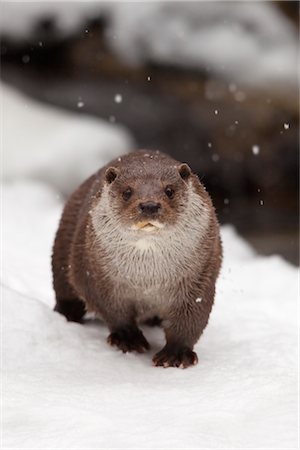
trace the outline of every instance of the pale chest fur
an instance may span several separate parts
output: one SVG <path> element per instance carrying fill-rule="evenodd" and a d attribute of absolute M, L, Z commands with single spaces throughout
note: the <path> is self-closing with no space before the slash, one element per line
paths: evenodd
<path fill-rule="evenodd" d="M 209 219 L 208 213 L 195 194 L 191 194 L 190 202 L 185 213 L 179 221 L 177 225 L 167 226 L 161 230 L 149 233 L 139 231 L 125 230 L 115 217 L 110 212 L 108 206 L 104 199 L 95 210 L 92 216 L 92 222 L 97 238 L 97 242 L 94 248 L 96 253 L 98 248 L 101 255 L 101 262 L 105 267 L 114 287 L 114 296 L 121 298 L 127 297 L 140 305 L 142 311 L 144 306 L 158 306 L 172 300 L 179 283 L 182 278 L 197 276 L 201 268 L 201 255 L 198 250 L 201 246 L 201 242 L 205 237 Z"/>

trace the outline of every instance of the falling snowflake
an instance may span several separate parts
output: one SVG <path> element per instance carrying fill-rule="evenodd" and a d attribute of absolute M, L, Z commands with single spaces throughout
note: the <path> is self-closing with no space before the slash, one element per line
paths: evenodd
<path fill-rule="evenodd" d="M 84 103 L 82 100 L 78 100 L 77 105 L 78 108 L 83 108 L 85 104 Z"/>
<path fill-rule="evenodd" d="M 123 98 L 121 94 L 116 94 L 114 98 L 115 103 L 119 103 L 118 104 L 122 102 Z"/>
<path fill-rule="evenodd" d="M 260 152 L 260 147 L 257 145 L 253 145 L 252 147 L 252 151 L 254 155 L 258 155 Z"/>
<path fill-rule="evenodd" d="M 218 115 L 218 110 L 216 110 L 218 109 L 214 110 L 214 114 L 217 115 Z"/>
<path fill-rule="evenodd" d="M 284 129 L 287 129 L 285 130 L 289 129 L 289 125 L 290 126 L 288 123 L 284 123 Z"/>

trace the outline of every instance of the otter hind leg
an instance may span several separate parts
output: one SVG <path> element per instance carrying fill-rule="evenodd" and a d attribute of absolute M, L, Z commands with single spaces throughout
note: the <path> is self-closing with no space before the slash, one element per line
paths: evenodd
<path fill-rule="evenodd" d="M 82 300 L 78 299 L 57 299 L 54 311 L 58 312 L 66 317 L 67 320 L 70 321 L 74 322 L 81 323 L 83 322 L 83 318 L 86 311 L 84 302 Z"/>
<path fill-rule="evenodd" d="M 54 288 L 56 296 L 56 304 L 54 310 L 65 316 L 68 321 L 71 321 L 81 323 L 86 310 L 84 302 L 78 298 L 76 293 L 73 289 L 69 283 L 66 271 L 60 270 L 54 270 L 53 273 Z"/>

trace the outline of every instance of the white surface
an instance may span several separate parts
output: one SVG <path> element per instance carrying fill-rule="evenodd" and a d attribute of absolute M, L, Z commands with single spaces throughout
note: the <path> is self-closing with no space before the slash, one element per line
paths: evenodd
<path fill-rule="evenodd" d="M 58 35 L 67 36 L 85 27 L 87 20 L 103 12 L 109 17 L 112 23 L 107 33 L 108 42 L 119 55 L 133 64 L 140 64 L 148 60 L 207 70 L 219 76 L 223 76 L 238 84 L 262 86 L 279 85 L 282 90 L 297 86 L 297 68 L 298 56 L 297 31 L 284 15 L 279 12 L 272 2 L 242 2 L 213 1 L 199 2 L 163 2 L 159 1 L 145 2 L 51 2 L 47 1 L 31 2 L 9 2 L 1 3 L 1 32 L 13 39 L 23 39 L 34 34 L 35 21 L 48 17 L 54 17 Z"/>
<path fill-rule="evenodd" d="M 61 208 L 54 190 L 40 183 L 25 180 L 4 184 L 4 263 L 3 282 L 6 287 L 3 291 L 3 340 L 2 353 L 4 374 L 3 383 L 3 446 L 9 448 L 62 449 L 113 448 L 297 448 L 297 270 L 276 256 L 267 258 L 259 257 L 228 227 L 222 229 L 225 252 L 224 265 L 218 285 L 216 302 L 208 327 L 196 347 L 200 365 L 185 370 L 156 368 L 151 366 L 151 356 L 162 347 L 164 340 L 160 329 L 143 328 L 152 346 L 151 352 L 144 355 L 124 355 L 106 344 L 107 328 L 100 322 L 89 322 L 83 326 L 66 322 L 62 316 L 52 311 L 54 296 L 51 286 L 50 261 L 51 247 Z"/>
<path fill-rule="evenodd" d="M 120 126 L 111 125 L 107 122 L 76 113 L 72 113 L 39 103 L 13 90 L 5 85 L 1 84 L 1 102 L 3 114 L 2 123 L 2 144 L 4 149 L 3 160 L 3 176 L 7 179 L 13 179 L 17 177 L 28 177 L 45 180 L 54 185 L 64 194 L 68 194 L 88 176 L 110 160 L 124 153 L 133 148 L 133 144 L 128 132 Z"/>

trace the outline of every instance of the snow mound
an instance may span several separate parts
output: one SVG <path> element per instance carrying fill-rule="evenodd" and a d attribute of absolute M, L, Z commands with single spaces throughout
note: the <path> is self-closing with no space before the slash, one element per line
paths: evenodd
<path fill-rule="evenodd" d="M 156 368 L 151 366 L 151 355 L 163 346 L 164 339 L 161 329 L 143 328 L 152 348 L 148 355 L 125 355 L 106 345 L 107 328 L 99 321 L 89 321 L 84 325 L 69 323 L 60 315 L 52 311 L 54 296 L 51 286 L 50 259 L 51 247 L 62 206 L 54 190 L 37 181 L 4 182 L 3 196 L 5 217 L 3 235 L 4 248 L 3 311 L 3 447 L 24 449 L 91 448 L 297 448 L 297 270 L 277 256 L 260 258 L 229 226 L 222 229 L 225 256 L 222 272 L 219 280 L 215 305 L 208 327 L 196 347 L 199 357 L 199 365 L 186 370 Z"/>
<path fill-rule="evenodd" d="M 111 7 L 113 24 L 110 43 L 119 55 L 133 64 L 140 64 L 147 60 L 168 63 L 181 67 L 197 68 L 220 75 L 231 81 L 247 85 L 268 87 L 268 83 L 284 86 L 288 81 L 297 86 L 297 62 L 298 58 L 297 33 L 293 26 L 271 2 L 221 2 L 208 1 L 204 2 L 140 2 L 133 7 L 129 2 L 113 3 Z"/>
<path fill-rule="evenodd" d="M 60 195 L 44 183 L 30 180 L 14 181 L 6 183 L 2 186 L 3 200 L 3 215 L 5 219 L 3 226 L 3 257 L 4 263 L 2 272 L 5 285 L 26 296 L 36 298 L 52 306 L 54 301 L 51 280 L 49 275 L 50 265 L 50 251 L 53 241 L 54 231 L 58 224 L 61 207 Z"/>
<path fill-rule="evenodd" d="M 1 102 L 3 111 L 2 126 L 3 133 L 2 142 L 4 150 L 4 167 L 3 174 L 5 179 L 12 179 L 16 177 L 29 177 L 46 181 L 57 188 L 64 194 L 68 194 L 89 175 L 112 159 L 130 150 L 133 146 L 133 142 L 128 132 L 123 128 L 85 115 L 68 112 L 36 102 L 1 84 Z"/>

